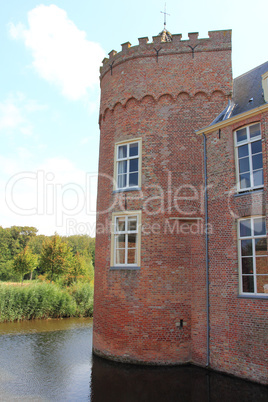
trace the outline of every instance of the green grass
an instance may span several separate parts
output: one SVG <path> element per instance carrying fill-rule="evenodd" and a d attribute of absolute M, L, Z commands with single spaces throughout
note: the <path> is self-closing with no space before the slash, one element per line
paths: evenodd
<path fill-rule="evenodd" d="M 13 286 L 0 283 L 0 322 L 30 319 L 53 318 L 80 316 L 92 316 L 93 310 L 93 286 L 87 283 L 83 284 L 77 284 L 67 289 L 63 289 L 54 284 L 44 283 L 36 283 L 25 286 Z"/>

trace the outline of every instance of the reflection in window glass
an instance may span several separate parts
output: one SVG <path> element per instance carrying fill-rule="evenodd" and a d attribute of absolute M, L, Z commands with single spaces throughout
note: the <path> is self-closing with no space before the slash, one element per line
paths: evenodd
<path fill-rule="evenodd" d="M 266 289 L 268 290 L 268 254 L 267 247 L 266 226 L 264 217 L 253 217 L 246 219 L 241 219 L 239 223 L 239 238 L 240 260 L 240 269 L 241 291 L 242 294 L 259 294 L 263 295 L 267 294 Z"/>
<path fill-rule="evenodd" d="M 128 215 L 124 216 L 119 216 L 115 218 L 116 224 L 115 223 L 114 240 L 114 265 L 117 266 L 137 266 L 138 238 L 139 235 L 138 230 L 138 217 L 135 215 Z"/>
<path fill-rule="evenodd" d="M 138 187 L 139 181 L 139 148 L 140 144 L 138 140 L 137 142 L 135 142 L 117 146 L 117 150 L 116 173 L 117 177 L 116 181 L 117 185 L 117 189 L 125 189 Z"/>
<path fill-rule="evenodd" d="M 259 123 L 249 126 L 245 127 L 236 131 L 236 136 L 237 170 L 238 185 L 238 189 L 241 191 L 263 187 L 263 170 L 262 147 L 260 125 Z"/>

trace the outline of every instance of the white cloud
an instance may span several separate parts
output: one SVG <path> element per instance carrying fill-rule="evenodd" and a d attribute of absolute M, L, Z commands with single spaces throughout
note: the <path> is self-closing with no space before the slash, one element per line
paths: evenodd
<path fill-rule="evenodd" d="M 62 9 L 54 5 L 47 6 L 41 5 L 35 8 L 28 13 L 29 30 L 20 23 L 16 25 L 11 23 L 9 26 L 9 32 L 12 38 L 16 39 L 23 38 L 25 44 L 32 52 L 34 67 L 41 77 L 59 87 L 63 95 L 70 99 L 75 100 L 79 99 L 87 94 L 87 90 L 93 87 L 98 83 L 99 71 L 99 67 L 105 54 L 104 51 L 99 44 L 87 40 L 85 32 L 78 29 L 74 23 L 69 19 L 66 12 Z"/>
<path fill-rule="evenodd" d="M 0 131 L 13 131 L 15 130 L 27 136 L 32 135 L 33 126 L 30 120 L 29 115 L 33 112 L 46 109 L 46 106 L 38 104 L 35 100 L 28 99 L 24 94 L 19 92 L 15 93 L 10 93 L 6 99 L 2 102 L 0 102 Z"/>

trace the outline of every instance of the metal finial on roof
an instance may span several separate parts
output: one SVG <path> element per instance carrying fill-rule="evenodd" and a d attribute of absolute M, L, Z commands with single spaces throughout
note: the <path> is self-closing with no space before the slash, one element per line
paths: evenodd
<path fill-rule="evenodd" d="M 166 16 L 169 15 L 170 17 L 170 14 L 166 13 L 166 4 L 165 2 L 165 7 L 164 12 L 162 11 L 159 12 L 164 14 L 164 30 L 166 26 Z"/>
<path fill-rule="evenodd" d="M 164 29 L 159 34 L 160 37 L 161 35 L 161 42 L 171 42 L 172 40 L 172 36 L 170 32 L 166 30 L 166 16 L 169 15 L 169 16 L 171 15 L 166 12 L 166 2 L 165 5 L 165 12 L 161 11 L 159 12 L 164 14 Z"/>

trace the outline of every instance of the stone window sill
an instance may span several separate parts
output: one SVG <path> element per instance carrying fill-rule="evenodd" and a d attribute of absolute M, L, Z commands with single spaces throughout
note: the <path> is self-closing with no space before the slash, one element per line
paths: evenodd
<path fill-rule="evenodd" d="M 110 270 L 140 270 L 140 266 L 112 266 L 111 265 Z"/>
<path fill-rule="evenodd" d="M 115 190 L 113 190 L 113 194 L 116 193 L 124 192 L 133 191 L 141 191 L 141 187 L 132 187 L 128 188 Z"/>

